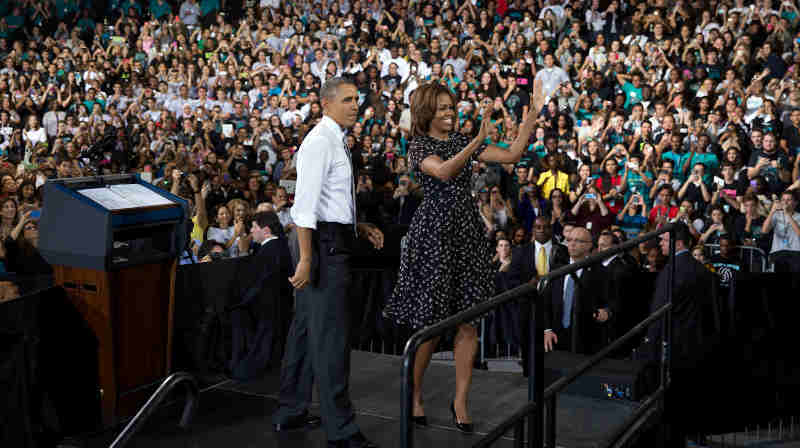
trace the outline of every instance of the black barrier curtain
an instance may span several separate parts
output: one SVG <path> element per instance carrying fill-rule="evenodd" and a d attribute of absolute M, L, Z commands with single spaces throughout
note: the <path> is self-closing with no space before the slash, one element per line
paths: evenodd
<path fill-rule="evenodd" d="M 191 264 L 179 266 L 176 280 L 173 367 L 179 369 L 209 373 L 230 373 L 233 328 L 229 308 L 241 299 L 237 294 L 241 271 L 250 258 L 245 257 L 205 263 Z M 412 333 L 411 329 L 396 326 L 382 317 L 382 309 L 386 298 L 391 293 L 397 274 L 397 257 L 356 257 L 354 264 L 351 301 L 353 348 L 396 354 L 402 353 L 405 342 Z M 291 304 L 294 298 L 289 297 L 289 305 L 275 311 L 274 320 L 276 327 L 273 366 L 279 366 L 284 341 L 292 316 Z"/>
<path fill-rule="evenodd" d="M 63 437 L 96 429 L 100 422 L 98 386 L 97 341 L 93 333 L 61 288 L 50 288 L 0 303 L 0 398 L 0 447 L 51 447 Z"/>
<path fill-rule="evenodd" d="M 795 327 L 800 305 L 795 299 L 800 293 L 800 281 L 787 274 L 738 274 L 728 293 L 715 299 L 721 317 L 719 338 L 701 367 L 703 383 L 680 391 L 693 406 L 683 414 L 694 430 L 707 433 L 736 431 L 749 424 L 764 422 L 781 415 L 793 415 L 800 411 L 797 400 L 800 389 L 800 360 L 795 355 Z M 230 295 L 230 283 L 236 279 L 237 259 L 211 263 L 183 266 L 178 270 L 175 325 L 176 342 L 174 356 L 176 369 L 226 373 L 230 355 L 231 322 L 224 308 L 237 300 Z M 364 258 L 355 265 L 352 297 L 353 349 L 400 355 L 412 330 L 396 326 L 381 317 L 382 308 L 393 287 L 397 272 L 397 263 L 386 260 Z M 648 314 L 654 276 L 643 274 L 637 280 L 638 299 L 626 304 L 625 326 L 631 326 Z M 488 338 L 498 343 L 505 343 L 499 320 L 490 325 Z M 285 310 L 278 320 L 288 327 L 291 318 L 291 310 Z M 631 345 L 626 353 L 617 354 L 620 359 L 629 356 Z M 280 366 L 277 354 L 272 368 Z"/>

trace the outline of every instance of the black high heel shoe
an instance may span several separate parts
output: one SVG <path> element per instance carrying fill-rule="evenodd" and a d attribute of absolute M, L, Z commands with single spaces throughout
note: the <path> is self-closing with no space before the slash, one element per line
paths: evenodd
<path fill-rule="evenodd" d="M 428 422 L 426 416 L 412 416 L 412 420 L 415 425 L 419 427 L 426 427 L 428 426 Z"/>
<path fill-rule="evenodd" d="M 457 429 L 464 433 L 469 434 L 474 433 L 474 423 L 461 423 L 458 421 L 454 406 L 454 401 L 451 401 L 451 405 L 450 409 L 453 417 L 453 422 Z"/>

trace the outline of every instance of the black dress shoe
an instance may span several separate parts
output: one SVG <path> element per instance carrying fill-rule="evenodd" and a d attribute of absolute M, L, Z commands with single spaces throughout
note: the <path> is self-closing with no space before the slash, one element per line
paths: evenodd
<path fill-rule="evenodd" d="M 462 423 L 458 421 L 454 406 L 454 402 L 452 400 L 450 409 L 453 417 L 453 422 L 457 429 L 464 433 L 470 434 L 474 433 L 474 423 Z"/>
<path fill-rule="evenodd" d="M 428 426 L 428 422 L 426 416 L 412 416 L 412 420 L 415 425 L 421 427 L 426 427 Z"/>
<path fill-rule="evenodd" d="M 331 441 L 330 439 L 327 444 L 328 448 L 378 448 L 378 446 L 367 439 L 365 437 L 360 431 L 352 436 L 346 439 Z"/>
<path fill-rule="evenodd" d="M 319 426 L 321 422 L 321 417 L 313 415 L 306 412 L 298 416 L 290 418 L 286 422 L 278 424 L 273 424 L 274 429 L 276 432 L 300 430 L 303 429 L 308 429 Z"/>

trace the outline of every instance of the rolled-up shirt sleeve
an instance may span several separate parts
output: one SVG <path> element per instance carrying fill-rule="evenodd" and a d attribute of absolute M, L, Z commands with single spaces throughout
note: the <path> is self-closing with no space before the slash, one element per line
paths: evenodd
<path fill-rule="evenodd" d="M 298 227 L 316 229 L 319 213 L 319 208 L 323 182 L 330 166 L 332 157 L 331 148 L 326 144 L 325 139 L 317 135 L 306 137 L 297 155 L 297 178 L 294 203 L 289 215 Z"/>

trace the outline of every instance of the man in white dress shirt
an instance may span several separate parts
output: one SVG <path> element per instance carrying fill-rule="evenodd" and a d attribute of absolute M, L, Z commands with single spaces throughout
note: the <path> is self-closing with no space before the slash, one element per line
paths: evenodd
<path fill-rule="evenodd" d="M 324 118 L 305 136 L 297 155 L 297 179 L 294 205 L 290 212 L 296 225 L 300 256 L 293 276 L 289 280 L 297 291 L 295 314 L 289 334 L 281 374 L 279 406 L 272 419 L 275 431 L 303 429 L 319 423 L 319 418 L 309 415 L 307 410 L 312 398 L 312 386 L 315 379 L 318 385 L 322 421 L 327 436 L 329 448 L 371 448 L 376 446 L 364 437 L 355 423 L 348 390 L 350 356 L 348 291 L 350 284 L 350 259 L 355 245 L 356 229 L 355 191 L 353 167 L 349 150 L 344 144 L 345 130 L 353 125 L 358 117 L 358 92 L 354 82 L 343 78 L 332 78 L 326 82 L 320 92 Z M 383 234 L 376 227 L 365 223 L 358 223 L 358 234 L 369 239 L 377 249 L 383 246 Z"/>
<path fill-rule="evenodd" d="M 570 81 L 570 77 L 565 70 L 555 65 L 555 58 L 553 54 L 548 52 L 544 57 L 545 68 L 544 68 L 537 73 L 535 79 L 542 81 L 543 92 L 547 96 L 548 100 L 562 84 Z"/>

